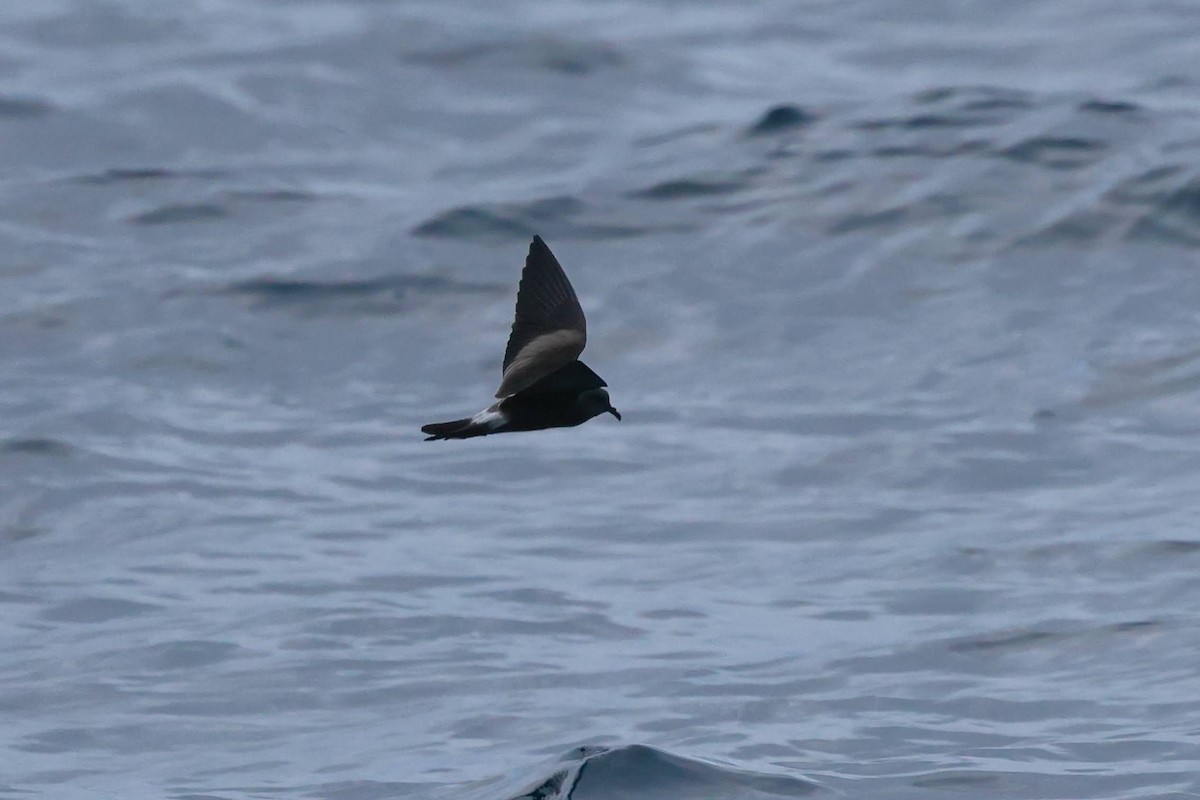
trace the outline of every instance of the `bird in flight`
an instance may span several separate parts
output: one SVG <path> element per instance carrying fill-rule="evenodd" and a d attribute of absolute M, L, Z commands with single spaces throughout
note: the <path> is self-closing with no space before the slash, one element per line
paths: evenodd
<path fill-rule="evenodd" d="M 573 288 L 552 252 L 540 237 L 534 235 L 519 285 L 514 321 L 504 357 L 502 379 L 495 396 L 500 400 L 471 418 L 424 425 L 421 430 L 428 435 L 426 440 L 461 439 L 505 432 L 576 426 L 602 413 L 610 413 L 620 421 L 621 415 L 611 404 L 605 381 L 578 359 L 586 344 L 586 320 Z"/>

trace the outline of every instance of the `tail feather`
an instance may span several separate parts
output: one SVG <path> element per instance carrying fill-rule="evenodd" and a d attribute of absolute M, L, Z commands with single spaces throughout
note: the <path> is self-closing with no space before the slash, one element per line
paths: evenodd
<path fill-rule="evenodd" d="M 433 423 L 422 426 L 421 431 L 428 434 L 426 441 L 460 438 L 468 438 L 485 434 L 488 430 L 479 426 L 473 426 L 471 417 L 452 421 L 440 423 Z"/>

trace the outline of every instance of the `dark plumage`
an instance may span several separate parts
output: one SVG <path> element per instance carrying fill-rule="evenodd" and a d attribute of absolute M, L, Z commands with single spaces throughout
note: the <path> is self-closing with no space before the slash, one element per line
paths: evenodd
<path fill-rule="evenodd" d="M 519 285 L 515 317 L 505 353 L 502 380 L 496 395 L 501 400 L 473 417 L 422 426 L 428 440 L 470 438 L 496 433 L 576 426 L 603 412 L 622 419 L 609 400 L 605 382 L 578 359 L 586 343 L 586 320 L 572 286 L 552 253 L 539 236 L 533 238 Z"/>

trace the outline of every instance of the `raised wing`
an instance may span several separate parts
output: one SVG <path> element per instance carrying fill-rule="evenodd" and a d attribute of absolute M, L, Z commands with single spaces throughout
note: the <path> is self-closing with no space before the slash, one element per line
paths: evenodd
<path fill-rule="evenodd" d="M 496 393 L 497 397 L 507 397 L 525 389 L 577 359 L 586 345 L 586 320 L 572 286 L 550 250 L 539 236 L 534 236 L 529 250 L 519 287 L 514 321 L 505 353 L 502 382 Z"/>

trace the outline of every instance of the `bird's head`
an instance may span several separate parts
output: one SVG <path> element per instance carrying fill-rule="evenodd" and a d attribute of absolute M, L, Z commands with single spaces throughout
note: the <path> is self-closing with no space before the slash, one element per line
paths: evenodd
<path fill-rule="evenodd" d="M 620 421 L 622 416 L 612 405 L 607 391 L 601 387 L 583 392 L 579 395 L 578 404 L 587 414 L 589 418 L 605 413 L 610 413 Z"/>

